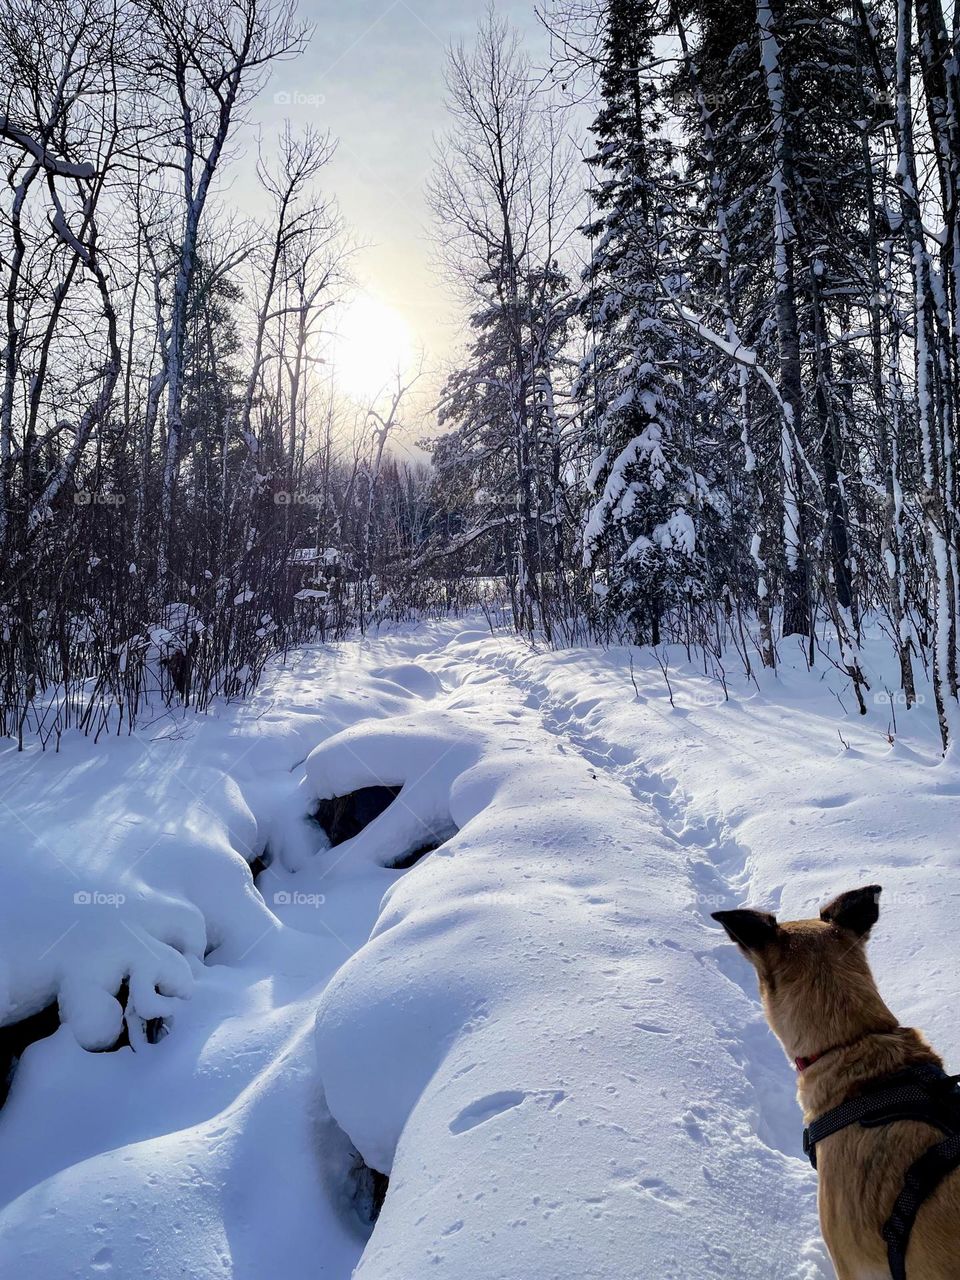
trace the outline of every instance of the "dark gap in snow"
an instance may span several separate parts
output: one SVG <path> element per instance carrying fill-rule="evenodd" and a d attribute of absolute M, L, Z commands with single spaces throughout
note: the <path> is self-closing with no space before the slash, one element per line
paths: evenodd
<path fill-rule="evenodd" d="M 259 875 L 263 873 L 271 864 L 273 860 L 273 858 L 268 845 L 260 854 L 249 862 L 249 867 L 255 884 Z"/>
<path fill-rule="evenodd" d="M 146 1039 L 149 1044 L 156 1044 L 166 1036 L 169 1032 L 169 1027 L 163 1018 L 158 1017 L 144 1021 L 144 1028 Z"/>
<path fill-rule="evenodd" d="M 352 1185 L 352 1202 L 354 1210 L 363 1225 L 371 1229 L 375 1224 L 381 1211 L 389 1185 L 389 1177 L 366 1164 L 359 1152 L 354 1151 L 354 1159 L 349 1172 L 349 1178 Z"/>
<path fill-rule="evenodd" d="M 389 869 L 409 869 L 422 859 L 427 854 L 439 848 L 444 841 L 430 840 L 398 858 L 387 865 Z"/>
<path fill-rule="evenodd" d="M 54 1034 L 60 1026 L 59 1008 L 56 1001 L 37 1012 L 19 1021 L 0 1027 L 0 1108 L 5 1103 L 21 1055 L 29 1045 Z"/>
<path fill-rule="evenodd" d="M 344 795 L 320 800 L 313 816 L 328 836 L 331 846 L 336 846 L 354 837 L 388 808 L 401 792 L 401 786 L 385 786 L 380 785 L 362 788 Z"/>
<path fill-rule="evenodd" d="M 115 1042 L 104 1052 L 113 1052 L 131 1045 L 127 1018 L 138 1015 L 126 1013 L 129 997 L 129 985 L 128 980 L 124 979 L 115 997 L 124 1011 L 124 1022 L 120 1034 Z M 150 1019 L 139 1019 L 142 1026 L 145 1040 L 150 1044 L 156 1044 L 169 1032 L 163 1018 L 157 1017 Z"/>
<path fill-rule="evenodd" d="M 312 816 L 325 832 L 332 848 L 356 836 L 387 809 L 401 793 L 401 786 L 376 785 L 359 789 L 343 795 L 320 800 Z M 429 853 L 437 849 L 459 831 L 451 822 L 438 831 L 423 824 L 422 838 L 411 848 L 402 852 L 393 860 L 384 864 L 388 870 L 405 870 L 411 868 Z"/>
<path fill-rule="evenodd" d="M 414 866 L 428 854 L 438 849 L 458 833 L 459 829 L 451 822 L 439 831 L 430 831 L 425 829 L 424 838 L 410 850 L 399 855 L 392 861 L 385 864 L 388 870 L 405 870 Z"/>
<path fill-rule="evenodd" d="M 325 1192 L 345 1227 L 353 1234 L 369 1240 L 379 1216 L 389 1187 L 389 1176 L 367 1164 L 354 1143 L 329 1111 L 321 1084 L 315 1115 L 316 1131 L 315 1135 L 319 1175 Z"/>

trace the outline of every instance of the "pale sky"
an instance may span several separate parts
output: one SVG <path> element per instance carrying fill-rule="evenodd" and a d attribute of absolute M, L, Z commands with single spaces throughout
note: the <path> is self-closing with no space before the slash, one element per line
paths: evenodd
<path fill-rule="evenodd" d="M 318 0 L 301 0 L 299 14 L 315 28 L 305 55 L 277 67 L 251 112 L 252 121 L 262 127 L 265 143 L 288 117 L 295 128 L 309 123 L 338 137 L 338 153 L 326 172 L 326 188 L 338 198 L 348 231 L 365 246 L 355 259 L 354 270 L 373 297 L 398 313 L 415 345 L 424 347 L 429 365 L 436 366 L 450 355 L 459 330 L 456 300 L 432 267 L 431 222 L 423 188 L 430 171 L 434 139 L 446 126 L 443 104 L 445 48 L 452 42 L 470 40 L 485 9 L 485 0 L 346 0 L 339 4 Z M 534 15 L 533 0 L 501 0 L 496 9 L 519 29 L 532 60 L 541 67 L 547 60 L 548 36 Z M 241 200 L 248 184 L 243 176 L 233 186 L 235 197 Z"/>

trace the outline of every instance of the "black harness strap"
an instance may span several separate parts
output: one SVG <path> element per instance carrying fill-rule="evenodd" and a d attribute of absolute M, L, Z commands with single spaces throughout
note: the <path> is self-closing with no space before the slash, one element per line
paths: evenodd
<path fill-rule="evenodd" d="M 960 1134 L 953 1134 L 927 1150 L 910 1168 L 905 1177 L 905 1182 L 883 1231 L 888 1247 L 888 1260 L 893 1280 L 906 1280 L 906 1255 L 909 1239 L 916 1216 L 921 1206 L 934 1191 L 944 1177 L 960 1165 Z"/>
<path fill-rule="evenodd" d="M 854 1123 L 874 1127 L 905 1120 L 920 1121 L 947 1134 L 944 1140 L 928 1148 L 908 1169 L 902 1189 L 882 1233 L 888 1247 L 888 1263 L 893 1280 L 906 1280 L 906 1256 L 910 1235 L 919 1209 L 946 1176 L 960 1165 L 960 1076 L 950 1077 L 937 1066 L 922 1064 L 881 1081 L 878 1087 L 845 1102 L 815 1120 L 803 1132 L 803 1149 L 816 1169 L 816 1144 Z"/>

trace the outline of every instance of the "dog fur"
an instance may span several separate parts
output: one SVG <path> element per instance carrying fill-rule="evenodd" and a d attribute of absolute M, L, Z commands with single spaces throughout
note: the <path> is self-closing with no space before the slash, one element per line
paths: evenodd
<path fill-rule="evenodd" d="M 866 941 L 879 913 L 880 886 L 872 885 L 842 894 L 822 909 L 820 918 L 779 923 L 772 914 L 750 910 L 719 911 L 713 914 L 756 969 L 762 1003 L 769 1023 L 792 1061 L 823 1054 L 798 1074 L 798 1097 L 806 1124 L 861 1091 L 869 1083 L 916 1064 L 943 1062 L 917 1030 L 901 1027 L 878 993 L 866 956 Z M 943 1137 L 939 1131 L 919 1122 L 905 1121 L 874 1128 L 851 1125 L 817 1145 L 820 1226 L 839 1280 L 889 1280 L 886 1245 L 881 1232 L 903 1185 L 905 1171 L 923 1151 Z M 960 1170 L 946 1177 L 919 1211 L 910 1238 L 907 1259 L 907 1280 L 960 1280 Z"/>

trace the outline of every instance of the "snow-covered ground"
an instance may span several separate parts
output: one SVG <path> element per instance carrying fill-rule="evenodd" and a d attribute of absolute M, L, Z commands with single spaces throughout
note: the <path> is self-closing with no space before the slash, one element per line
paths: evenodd
<path fill-rule="evenodd" d="M 877 880 L 885 892 L 871 953 L 884 995 L 905 1022 L 923 1027 L 952 1064 L 960 1061 L 955 1019 L 956 888 L 951 874 L 960 772 L 940 759 L 931 706 L 891 709 L 878 676 L 863 718 L 828 661 L 811 672 L 786 646 L 779 676 L 728 669 L 727 692 L 680 651 L 669 652 L 672 705 L 660 666 L 644 651 L 542 651 L 461 621 L 305 653 L 271 672 L 252 701 L 204 718 L 162 716 L 131 739 L 67 740 L 59 756 L 7 749 L 0 760 L 0 1021 L 13 1024 L 59 1000 L 64 1026 L 23 1053 L 0 1123 L 0 1274 L 54 1280 L 72 1277 L 203 1277 L 363 1280 L 707 1277 L 812 1280 L 833 1275 L 817 1233 L 814 1177 L 801 1153 L 792 1071 L 761 1018 L 751 972 L 709 917 L 717 907 L 752 902 L 797 917 L 841 890 Z M 310 817 L 321 800 L 373 785 L 403 787 L 397 799 L 359 835 L 333 847 Z M 369 1187 L 356 1153 L 391 1181 L 371 1236 Z M 126 979 L 129 1045 L 111 1052 L 125 1016 L 115 997 Z M 406 869 L 390 867 L 436 841 L 441 845 Z M 149 1044 L 144 1021 L 160 1018 L 168 1034 Z M 254 883 L 248 863 L 273 858 Z"/>

